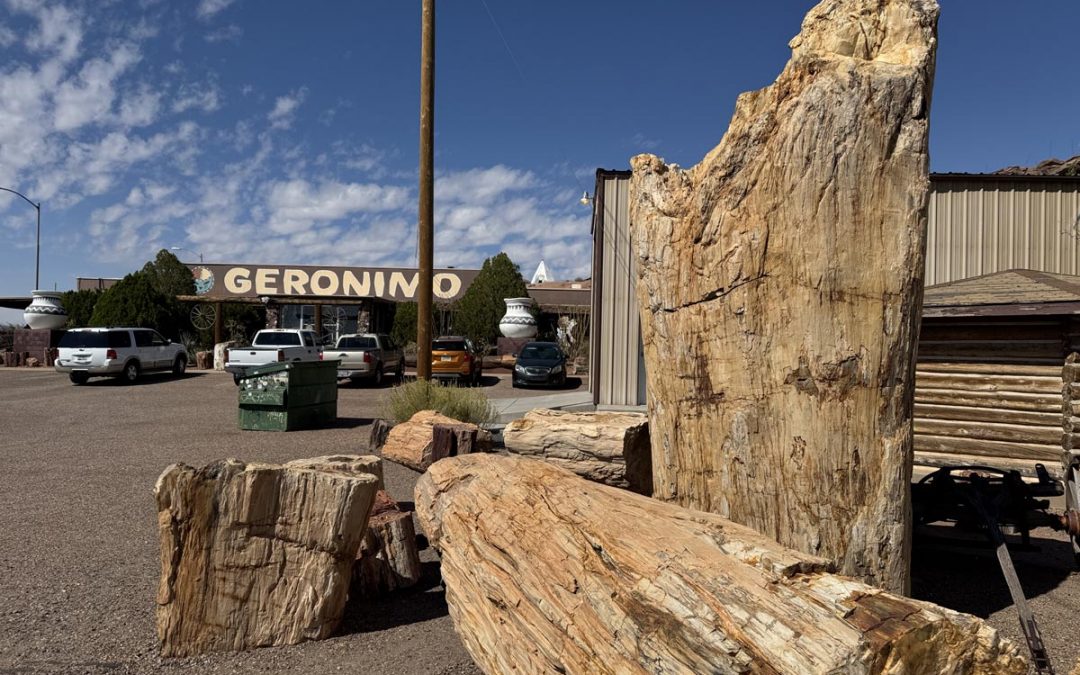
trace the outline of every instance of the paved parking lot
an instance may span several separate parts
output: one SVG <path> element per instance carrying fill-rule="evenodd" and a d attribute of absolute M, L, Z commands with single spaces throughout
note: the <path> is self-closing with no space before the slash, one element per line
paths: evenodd
<path fill-rule="evenodd" d="M 382 674 L 478 673 L 453 631 L 433 563 L 424 589 L 364 606 L 350 606 L 340 636 L 323 642 L 230 655 L 163 661 L 157 657 L 153 618 L 154 596 L 160 570 L 152 486 L 165 465 L 179 461 L 198 466 L 223 457 L 274 462 L 321 454 L 366 452 L 369 420 L 377 415 L 383 390 L 351 385 L 340 389 L 339 422 L 331 429 L 286 433 L 239 432 L 236 421 L 236 390 L 228 375 L 194 372 L 179 380 L 153 375 L 133 387 L 102 379 L 78 388 L 50 370 L 0 369 L 0 673 L 137 673 L 154 672 L 247 673 L 378 672 Z M 914 595 L 986 617 L 1009 637 L 1019 638 L 1017 621 L 994 558 L 916 547 Z M 1041 539 L 1042 553 L 1018 556 L 1018 568 L 1059 671 L 1066 672 L 1080 655 L 1075 633 L 1080 610 L 1080 576 L 1074 572 L 1070 549 L 1059 537 Z M 391 495 L 409 502 L 417 474 L 388 462 L 385 475 Z M 486 378 L 484 389 L 493 398 L 549 395 L 545 390 L 512 390 L 508 379 Z"/>

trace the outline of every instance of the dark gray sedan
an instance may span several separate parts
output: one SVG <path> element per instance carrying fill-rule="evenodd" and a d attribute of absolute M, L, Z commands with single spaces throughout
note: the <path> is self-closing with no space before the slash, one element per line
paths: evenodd
<path fill-rule="evenodd" d="M 529 385 L 546 386 L 564 386 L 566 381 L 566 356 L 557 343 L 549 342 L 528 342 L 519 352 L 513 373 L 512 386 L 516 388 Z"/>

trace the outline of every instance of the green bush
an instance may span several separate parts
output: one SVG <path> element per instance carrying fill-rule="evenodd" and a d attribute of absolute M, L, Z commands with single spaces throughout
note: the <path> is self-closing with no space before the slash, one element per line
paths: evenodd
<path fill-rule="evenodd" d="M 382 417 L 397 423 L 407 421 L 416 413 L 423 410 L 434 410 L 455 420 L 481 425 L 494 423 L 498 415 L 482 390 L 443 385 L 435 382 L 417 380 L 392 388 L 382 400 Z"/>
<path fill-rule="evenodd" d="M 88 327 L 90 324 L 95 306 L 101 294 L 101 290 L 93 289 L 85 289 L 77 291 L 68 291 L 62 294 L 61 303 L 68 314 L 67 328 Z"/>

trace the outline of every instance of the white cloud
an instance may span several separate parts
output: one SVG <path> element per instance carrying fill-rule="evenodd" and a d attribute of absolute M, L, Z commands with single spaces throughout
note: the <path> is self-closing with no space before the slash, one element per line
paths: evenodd
<path fill-rule="evenodd" d="M 306 97 L 307 92 L 306 88 L 302 88 L 290 94 L 276 98 L 274 107 L 267 116 L 272 128 L 277 129 L 287 129 L 291 127 L 295 112 L 303 102 Z"/>
<path fill-rule="evenodd" d="M 133 45 L 122 45 L 113 50 L 108 59 L 94 58 L 85 63 L 78 76 L 62 82 L 55 95 L 54 127 L 59 131 L 71 131 L 91 122 L 100 122 L 109 116 L 115 95 L 115 83 L 120 76 L 140 60 L 140 53 Z"/>
<path fill-rule="evenodd" d="M 218 110 L 221 105 L 221 93 L 215 81 L 210 80 L 202 83 L 183 83 L 179 87 L 171 108 L 174 113 L 181 113 L 195 109 L 205 112 L 212 112 Z"/>
<path fill-rule="evenodd" d="M 14 44 L 18 39 L 18 35 L 13 31 L 5 26 L 0 25 L 0 48 L 5 48 Z"/>
<path fill-rule="evenodd" d="M 216 15 L 227 8 L 235 2 L 235 0 L 200 0 L 198 7 L 197 5 L 196 13 L 199 18 L 208 19 Z"/>
<path fill-rule="evenodd" d="M 268 205 L 271 210 L 269 226 L 272 231 L 279 233 L 297 233 L 309 227 L 316 222 L 336 220 L 357 213 L 367 213 L 400 209 L 404 207 L 409 193 L 405 187 L 370 184 L 344 183 L 329 181 L 316 186 L 302 179 L 273 183 L 269 188 Z"/>
<path fill-rule="evenodd" d="M 243 35 L 243 29 L 238 25 L 232 23 L 227 26 L 209 32 L 204 35 L 204 41 L 211 43 L 216 43 L 229 41 L 232 42 L 238 42 Z"/>
<path fill-rule="evenodd" d="M 132 127 L 143 126 L 150 124 L 156 120 L 160 109 L 160 95 L 146 87 L 142 87 L 137 92 L 123 97 L 118 106 L 118 119 L 121 125 Z"/>
<path fill-rule="evenodd" d="M 537 187 L 538 181 L 531 172 L 512 169 L 502 165 L 497 165 L 486 169 L 476 169 L 454 172 L 438 176 L 435 182 L 436 200 L 469 203 L 490 203 L 506 192 Z"/>
<path fill-rule="evenodd" d="M 59 62 L 66 63 L 74 59 L 78 54 L 83 35 L 82 19 L 75 13 L 63 6 L 46 7 L 24 2 L 9 3 L 13 9 L 35 14 L 40 28 L 26 40 L 27 47 L 35 51 L 54 53 Z"/>

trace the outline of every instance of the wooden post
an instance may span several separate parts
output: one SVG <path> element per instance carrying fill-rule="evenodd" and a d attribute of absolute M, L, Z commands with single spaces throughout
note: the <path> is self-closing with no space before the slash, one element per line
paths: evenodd
<path fill-rule="evenodd" d="M 224 325 L 223 308 L 223 303 L 218 302 L 214 304 L 215 310 L 215 315 L 213 329 L 213 337 L 215 345 L 219 343 L 223 342 Z"/>
<path fill-rule="evenodd" d="M 433 272 L 433 204 L 434 98 L 435 0 L 422 0 L 421 104 L 420 125 L 418 266 L 419 270 L 418 292 L 417 353 L 417 379 L 429 380 L 431 375 L 431 363 Z"/>
<path fill-rule="evenodd" d="M 322 335 L 323 319 L 322 304 L 314 304 L 314 331 L 318 337 Z"/>

